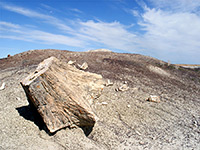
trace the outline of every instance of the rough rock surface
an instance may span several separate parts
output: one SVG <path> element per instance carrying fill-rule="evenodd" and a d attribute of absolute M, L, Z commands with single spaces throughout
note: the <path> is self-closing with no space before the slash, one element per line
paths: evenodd
<path fill-rule="evenodd" d="M 29 51 L 6 58 L 0 60 L 0 86 L 4 81 L 6 84 L 5 89 L 0 91 L 0 149 L 13 150 L 13 149 L 24 150 L 49 150 L 100 149 L 137 149 L 165 150 L 178 149 L 199 149 L 200 145 L 200 76 L 199 70 L 186 69 L 181 67 L 178 69 L 172 65 L 167 66 L 167 63 L 150 57 L 134 54 L 121 54 L 109 52 L 74 52 L 55 50 L 38 50 L 34 51 Z M 39 63 L 50 56 L 54 56 L 59 59 L 65 62 L 76 60 L 76 64 L 82 64 L 87 61 L 89 67 L 85 71 L 101 74 L 105 79 L 113 82 L 112 86 L 105 87 L 100 97 L 93 102 L 92 107 L 96 109 L 96 114 L 99 119 L 92 129 L 69 128 L 63 129 L 52 135 L 48 135 L 42 123 L 38 121 L 38 116 L 36 116 L 33 110 L 29 107 L 25 93 L 19 82 L 29 74 L 34 71 Z M 161 99 L 161 103 L 154 103 L 146 101 L 149 95 L 158 95 Z M 124 81 L 127 81 L 129 89 L 123 92 L 117 92 L 114 90 L 122 85 Z M 166 72 L 169 76 L 157 73 L 161 69 Z M 157 71 L 153 71 L 149 69 L 149 65 L 154 66 Z M 108 105 L 101 105 L 104 101 Z"/>
<path fill-rule="evenodd" d="M 54 132 L 64 127 L 77 125 L 80 126 L 93 126 L 96 121 L 96 117 L 90 106 L 89 102 L 93 100 L 100 95 L 104 86 L 103 85 L 104 83 L 101 75 L 96 74 L 82 71 L 64 62 L 59 61 L 56 57 L 50 57 L 39 64 L 35 71 L 23 79 L 21 83 L 29 99 L 30 103 L 34 105 L 39 113 L 42 117 L 50 132 Z"/>
<path fill-rule="evenodd" d="M 150 95 L 148 99 L 146 100 L 151 102 L 155 102 L 159 103 L 160 101 L 160 97 L 156 95 Z"/>

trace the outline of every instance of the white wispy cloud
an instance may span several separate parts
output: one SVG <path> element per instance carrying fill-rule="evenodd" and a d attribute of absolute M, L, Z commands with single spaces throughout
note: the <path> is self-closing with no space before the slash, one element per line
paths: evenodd
<path fill-rule="evenodd" d="M 69 9 L 72 11 L 78 13 L 84 13 L 82 11 L 76 8 L 71 8 L 73 9 Z"/>
<path fill-rule="evenodd" d="M 20 28 L 20 26 L 12 23 L 1 21 L 0 22 L 0 28 L 7 27 L 16 28 Z"/>
<path fill-rule="evenodd" d="M 55 26 L 60 29 L 61 29 L 66 32 L 73 32 L 73 30 L 70 26 L 66 25 L 63 21 L 55 17 L 48 15 L 37 12 L 36 11 L 21 7 L 13 5 L 9 5 L 4 3 L 0 3 L 0 6 L 5 9 L 9 11 L 11 11 L 28 17 L 41 19 L 42 21 L 47 22 L 47 23 Z"/>
<path fill-rule="evenodd" d="M 136 10 L 131 10 L 131 12 L 135 17 L 139 17 L 140 15 L 140 13 Z"/>
<path fill-rule="evenodd" d="M 100 21 L 96 22 L 92 20 L 88 20 L 90 21 L 83 22 L 79 22 L 80 26 L 80 28 L 79 32 L 82 34 L 87 36 L 92 40 L 98 43 L 103 44 L 108 47 L 110 48 L 117 49 L 123 49 L 130 50 L 134 48 L 135 47 L 135 43 L 134 41 L 138 39 L 135 39 L 136 35 L 127 31 L 125 26 L 124 26 L 118 22 L 113 22 L 109 23 L 103 22 Z"/>
<path fill-rule="evenodd" d="M 124 11 L 134 16 L 135 17 L 141 17 L 140 13 L 141 14 L 137 9 L 132 9 L 124 8 Z"/>
<path fill-rule="evenodd" d="M 171 7 L 171 1 L 170 6 L 168 6 L 168 1 L 157 0 L 159 1 L 153 1 L 157 4 L 158 8 L 150 8 L 146 7 L 145 12 L 142 16 L 142 20 L 138 23 L 145 32 L 142 36 L 142 44 L 144 49 L 149 49 L 150 52 L 154 53 L 157 57 L 165 60 L 170 59 L 178 61 L 178 59 L 185 61 L 191 60 L 194 62 L 199 62 L 198 56 L 200 52 L 200 42 L 199 44 L 200 38 L 200 16 L 191 9 L 199 7 L 199 3 L 194 2 L 196 1 L 191 1 L 192 4 L 189 4 L 190 2 L 182 0 L 184 1 L 176 0 L 172 2 L 179 4 L 179 8 L 171 8 L 169 12 L 168 9 L 160 9 L 164 7 L 166 8 Z"/>
<path fill-rule="evenodd" d="M 39 30 L 32 30 L 31 32 L 30 30 L 30 35 L 24 34 L 26 37 L 32 39 L 36 41 L 41 41 L 47 44 L 60 44 L 76 47 L 83 47 L 85 46 L 84 42 L 83 42 L 80 40 L 76 38 L 74 38 L 70 36 L 70 37 L 65 35 L 55 34 L 50 33 L 41 31 Z"/>
<path fill-rule="evenodd" d="M 154 6 L 154 7 L 167 10 L 170 11 L 188 12 L 193 12 L 197 11 L 197 10 L 200 6 L 200 0 L 149 0 L 149 2 L 151 2 Z"/>
<path fill-rule="evenodd" d="M 20 14 L 31 18 L 33 17 L 36 18 L 41 19 L 46 22 L 46 23 L 55 25 L 57 28 L 67 32 L 66 33 L 71 35 L 66 35 L 65 32 L 61 35 L 55 35 L 51 33 L 42 32 L 41 30 L 39 33 L 41 34 L 36 34 L 37 32 L 33 32 L 34 29 L 29 29 L 29 33 L 32 33 L 28 35 L 27 36 L 24 32 L 19 34 L 22 37 L 26 37 L 26 39 L 34 41 L 39 41 L 40 40 L 44 42 L 47 41 L 46 43 L 50 42 L 51 43 L 63 44 L 72 46 L 77 45 L 81 46 L 86 45 L 92 47 L 92 45 L 106 46 L 107 47 L 114 49 L 120 49 L 127 50 L 131 51 L 134 47 L 136 47 L 137 42 L 133 42 L 138 39 L 136 39 L 134 34 L 127 31 L 127 27 L 123 25 L 118 22 L 110 22 L 110 23 L 99 21 L 95 21 L 91 20 L 83 22 L 84 21 L 78 20 L 72 21 L 75 26 L 71 27 L 70 27 L 63 22 L 61 20 L 49 15 L 42 14 L 32 10 L 16 6 L 12 6 L 4 4 L 3 8 Z M 10 33 L 11 31 L 14 33 L 13 29 L 10 29 Z M 71 44 L 70 43 L 65 41 L 72 41 Z M 74 11 L 80 11 L 76 9 L 75 9 Z M 12 38 L 14 37 L 12 36 L 7 36 Z M 50 38 L 45 38 L 45 36 L 49 37 Z M 69 37 L 71 37 L 71 40 L 69 40 Z M 20 38 L 23 39 L 25 38 Z M 77 43 L 75 44 L 72 43 Z"/>
<path fill-rule="evenodd" d="M 6 39 L 19 40 L 31 42 L 33 42 L 33 40 L 30 40 L 26 38 L 20 36 L 12 35 L 0 35 L 0 38 Z"/>
<path fill-rule="evenodd" d="M 2 32 L 0 36 L 0 38 L 6 38 L 18 40 L 28 41 L 42 43 L 50 45 L 53 44 L 59 44 L 76 47 L 84 47 L 85 45 L 85 43 L 76 37 L 64 35 L 59 34 L 55 34 L 38 30 L 33 29 L 24 27 L 25 26 L 20 26 L 20 25 L 7 22 L 0 22 L 0 28 Z"/>
<path fill-rule="evenodd" d="M 40 5 L 51 13 L 56 12 L 62 12 L 60 10 L 46 4 L 41 3 Z"/>
<path fill-rule="evenodd" d="M 47 15 L 41 14 L 39 13 L 25 8 L 12 5 L 8 5 L 6 4 L 0 3 L 1 7 L 10 11 L 15 12 L 21 14 L 25 16 L 31 17 L 35 17 L 43 19 L 48 19 L 46 20 L 53 19 L 53 17 Z"/>

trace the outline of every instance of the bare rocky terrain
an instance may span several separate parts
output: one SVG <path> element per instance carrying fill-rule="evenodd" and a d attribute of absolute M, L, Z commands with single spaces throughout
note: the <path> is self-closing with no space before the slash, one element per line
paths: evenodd
<path fill-rule="evenodd" d="M 6 58 L 0 59 L 0 86 L 5 82 L 5 88 L 0 91 L 0 149 L 5 150 L 11 150 L 15 149 L 22 150 L 49 150 L 100 149 L 117 149 L 121 150 L 138 149 L 161 149 L 166 150 L 177 149 L 196 150 L 200 149 L 200 71 L 169 65 L 165 62 L 146 56 L 135 54 L 123 54 L 104 51 L 75 52 L 56 50 L 37 50 L 33 51 L 29 51 Z M 93 102 L 93 107 L 99 119 L 95 124 L 93 128 L 65 128 L 53 134 L 49 133 L 46 128 L 40 117 L 29 105 L 24 91 L 19 82 L 33 71 L 42 60 L 53 56 L 65 62 L 71 60 L 76 62 L 76 64 L 82 64 L 87 61 L 88 67 L 85 71 L 101 74 L 105 80 L 109 80 L 115 83 L 111 86 L 105 87 L 100 97 Z M 151 95 L 159 95 L 161 100 L 160 103 L 145 101 Z M 123 91 L 115 90 L 124 84 L 125 81 L 130 89 Z"/>

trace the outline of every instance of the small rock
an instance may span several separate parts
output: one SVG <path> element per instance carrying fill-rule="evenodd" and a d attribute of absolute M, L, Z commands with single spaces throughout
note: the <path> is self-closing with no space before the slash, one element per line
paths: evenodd
<path fill-rule="evenodd" d="M 135 130 L 135 133 L 140 136 L 142 135 L 139 131 Z"/>
<path fill-rule="evenodd" d="M 127 84 L 123 84 L 123 85 L 116 89 L 116 91 L 125 91 L 129 89 L 128 85 Z"/>
<path fill-rule="evenodd" d="M 132 106 L 128 105 L 126 106 L 129 108 Z"/>
<path fill-rule="evenodd" d="M 82 70 L 86 70 L 88 67 L 88 65 L 85 61 L 82 65 L 78 64 L 78 67 Z"/>
<path fill-rule="evenodd" d="M 103 105 L 107 105 L 109 103 L 105 102 L 100 103 Z"/>
<path fill-rule="evenodd" d="M 3 83 L 2 84 L 0 88 L 0 90 L 4 90 L 5 88 L 5 82 Z"/>
<path fill-rule="evenodd" d="M 139 144 L 142 145 L 146 145 L 147 143 L 148 142 L 140 141 Z"/>
<path fill-rule="evenodd" d="M 160 97 L 155 95 L 150 95 L 148 99 L 147 100 L 147 101 L 159 103 L 160 101 Z"/>
<path fill-rule="evenodd" d="M 108 79 L 107 83 L 105 83 L 105 86 L 109 87 L 107 86 L 112 86 L 113 84 L 113 82 L 112 82 Z"/>
<path fill-rule="evenodd" d="M 77 61 L 74 61 L 70 60 L 69 62 L 68 60 L 68 64 L 72 65 Z"/>

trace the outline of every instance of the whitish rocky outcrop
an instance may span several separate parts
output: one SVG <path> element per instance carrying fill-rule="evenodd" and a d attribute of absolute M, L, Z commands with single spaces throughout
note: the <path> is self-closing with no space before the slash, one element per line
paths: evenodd
<path fill-rule="evenodd" d="M 96 121 L 96 117 L 91 107 L 91 102 L 100 95 L 103 88 L 104 83 L 101 75 L 96 74 L 82 71 L 76 68 L 69 64 L 60 61 L 54 57 L 50 57 L 39 64 L 36 70 L 24 79 L 21 83 L 28 97 L 30 102 L 34 105 L 39 113 L 42 117 L 46 125 L 50 132 L 54 132 L 58 130 L 67 126 L 72 126 L 76 125 L 81 126 L 93 126 Z"/>

